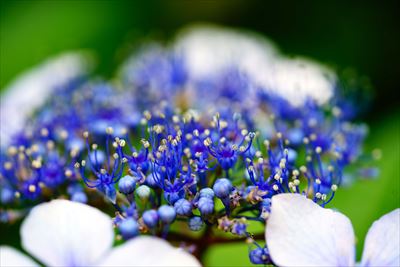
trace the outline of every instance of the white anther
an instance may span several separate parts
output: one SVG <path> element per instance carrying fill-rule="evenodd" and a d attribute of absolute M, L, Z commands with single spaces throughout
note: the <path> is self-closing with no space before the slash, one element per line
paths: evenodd
<path fill-rule="evenodd" d="M 307 167 L 306 166 L 302 166 L 298 169 L 300 169 L 300 171 L 304 173 L 307 172 Z"/>
<path fill-rule="evenodd" d="M 306 137 L 303 138 L 303 143 L 305 144 L 309 144 L 309 139 Z"/>
<path fill-rule="evenodd" d="M 280 181 L 280 177 L 281 178 L 279 174 L 275 174 L 274 177 L 274 179 L 278 181 L 279 179 Z"/>
<path fill-rule="evenodd" d="M 246 129 L 242 129 L 241 132 L 242 136 L 246 136 L 248 134 L 248 130 Z"/>
<path fill-rule="evenodd" d="M 226 138 L 225 137 L 221 137 L 219 141 L 221 142 L 219 143 L 223 143 L 222 144 L 226 142 Z"/>
<path fill-rule="evenodd" d="M 256 151 L 255 156 L 255 157 L 259 157 L 257 158 L 262 157 L 262 155 L 261 151 Z"/>
<path fill-rule="evenodd" d="M 86 161 L 84 160 L 83 161 L 82 159 L 81 164 L 83 167 L 86 165 Z"/>
<path fill-rule="evenodd" d="M 294 179 L 296 180 L 293 180 L 294 185 L 297 186 L 300 184 L 300 180 L 298 179 Z"/>
<path fill-rule="evenodd" d="M 258 158 L 258 164 L 263 164 L 264 161 L 263 158 Z"/>
<path fill-rule="evenodd" d="M 279 186 L 276 184 L 273 185 L 273 190 L 276 191 L 280 190 L 279 189 Z"/>
<path fill-rule="evenodd" d="M 196 130 L 193 130 L 193 135 L 197 137 L 199 136 L 199 132 L 198 129 L 194 129 Z"/>
<path fill-rule="evenodd" d="M 28 192 L 34 193 L 36 190 L 36 186 L 34 185 L 29 185 L 28 190 L 30 191 Z"/>
<path fill-rule="evenodd" d="M 11 156 L 12 156 L 16 155 L 18 151 L 16 147 L 14 146 L 10 146 L 7 151 L 7 153 Z"/>
<path fill-rule="evenodd" d="M 83 137 L 86 138 L 90 137 L 89 136 L 89 132 L 88 131 L 84 131 L 83 133 Z"/>
<path fill-rule="evenodd" d="M 42 167 L 42 164 L 40 160 L 38 159 L 34 160 L 32 162 L 32 167 L 38 169 Z"/>
<path fill-rule="evenodd" d="M 112 135 L 114 132 L 113 128 L 112 127 L 108 127 L 106 128 L 106 132 L 108 135 Z"/>
<path fill-rule="evenodd" d="M 321 180 L 317 178 L 316 181 L 315 179 L 316 184 L 320 185 L 321 184 Z"/>
<path fill-rule="evenodd" d="M 311 139 L 309 140 L 315 141 L 317 138 L 317 136 L 314 132 L 313 134 L 310 134 L 309 138 Z"/>
<path fill-rule="evenodd" d="M 246 147 L 244 146 L 240 146 L 239 149 L 240 152 L 244 152 L 246 149 Z"/>
<path fill-rule="evenodd" d="M 4 167 L 6 170 L 10 170 L 12 167 L 12 163 L 8 161 L 4 163 Z"/>
<path fill-rule="evenodd" d="M 191 135 L 193 134 L 187 133 L 185 136 L 186 140 L 191 140 L 193 136 Z"/>
<path fill-rule="evenodd" d="M 147 110 L 146 109 L 143 113 L 143 114 L 145 118 L 145 119 L 149 121 L 150 120 L 152 116 L 150 112 Z"/>
<path fill-rule="evenodd" d="M 204 132 L 205 135 L 208 136 L 210 135 L 210 130 L 209 129 L 205 129 Z"/>
<path fill-rule="evenodd" d="M 209 138 L 207 138 L 203 141 L 204 145 L 208 147 L 209 146 L 212 144 L 211 138 L 207 137 Z"/>
<path fill-rule="evenodd" d="M 126 145 L 126 141 L 123 139 L 121 139 L 119 143 L 120 146 L 123 147 Z"/>
<path fill-rule="evenodd" d="M 228 127 L 228 122 L 224 120 L 221 120 L 220 123 L 220 128 L 223 129 Z"/>
<path fill-rule="evenodd" d="M 320 192 L 317 192 L 315 195 L 316 198 L 320 199 L 322 195 L 321 194 Z"/>
<path fill-rule="evenodd" d="M 332 184 L 331 189 L 333 192 L 337 191 L 338 187 L 336 184 Z"/>
<path fill-rule="evenodd" d="M 72 172 L 70 169 L 67 169 L 67 171 L 66 169 L 64 173 L 66 177 L 71 177 L 73 173 Z"/>
<path fill-rule="evenodd" d="M 296 177 L 300 175 L 299 171 L 296 169 L 292 171 L 292 175 Z"/>
<path fill-rule="evenodd" d="M 101 169 L 100 172 L 100 173 L 104 175 L 105 173 L 106 175 L 106 170 L 105 169 Z"/>
<path fill-rule="evenodd" d="M 74 165 L 75 168 L 80 168 L 80 166 L 79 162 L 76 162 Z"/>
<path fill-rule="evenodd" d="M 315 151 L 318 155 L 319 154 L 322 152 L 322 148 L 319 146 L 318 145 L 315 149 Z"/>
<path fill-rule="evenodd" d="M 94 143 L 93 145 L 92 143 L 92 149 L 95 150 L 98 148 L 98 145 Z"/>
<path fill-rule="evenodd" d="M 123 163 L 126 163 L 128 161 L 126 157 L 123 157 L 122 160 Z"/>
<path fill-rule="evenodd" d="M 49 132 L 47 128 L 42 128 L 40 132 L 41 136 L 46 137 L 49 135 Z"/>

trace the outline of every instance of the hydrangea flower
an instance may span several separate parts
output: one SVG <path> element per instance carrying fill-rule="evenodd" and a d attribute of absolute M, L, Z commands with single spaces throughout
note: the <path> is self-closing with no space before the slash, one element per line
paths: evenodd
<path fill-rule="evenodd" d="M 251 233 L 250 223 L 264 224 L 271 210 L 271 197 L 287 193 L 302 193 L 322 207 L 334 199 L 336 190 L 344 184 L 344 176 L 351 180 L 360 173 L 375 173 L 360 168 L 354 173 L 349 166 L 371 162 L 361 149 L 367 130 L 365 126 L 353 122 L 354 112 L 338 93 L 341 89 L 339 79 L 332 70 L 310 60 L 289 58 L 282 54 L 267 40 L 255 35 L 231 30 L 199 27 L 192 31 L 181 34 L 171 46 L 150 45 L 127 61 L 114 81 L 76 79 L 56 88 L 45 90 L 55 95 L 29 111 L 31 117 L 25 121 L 25 127 L 7 137 L 9 141 L 0 154 L 1 221 L 12 222 L 15 211 L 22 216 L 37 204 L 60 197 L 88 203 L 101 209 L 115 209 L 114 223 L 117 232 L 127 244 L 143 235 L 151 234 L 192 246 L 192 252 L 200 258 L 207 246 L 220 242 L 248 241 L 250 245 L 249 258 L 255 264 L 271 264 L 270 249 L 255 242 L 264 234 Z M 220 230 L 231 233 L 234 238 L 220 240 L 215 233 Z M 191 234 L 192 230 L 200 232 L 194 238 Z"/>
<path fill-rule="evenodd" d="M 65 200 L 54 200 L 50 202 L 41 204 L 33 208 L 21 226 L 22 247 L 35 258 L 47 266 L 159 266 L 200 266 L 199 262 L 190 254 L 181 249 L 175 248 L 162 239 L 146 236 L 134 238 L 122 245 L 112 248 L 114 240 L 114 233 L 112 221 L 108 216 L 96 209 L 86 205 Z M 0 253 L 1 266 L 39 266 L 39 264 L 30 258 L 10 247 L 0 246 Z"/>
<path fill-rule="evenodd" d="M 270 215 L 268 219 L 265 234 L 270 256 L 274 264 L 281 266 L 356 266 L 355 258 L 355 236 L 350 220 L 342 214 L 334 210 L 322 208 L 311 200 L 299 194 L 281 194 L 273 197 Z M 373 223 L 366 236 L 361 262 L 357 266 L 400 266 L 400 209 L 396 209 Z"/>

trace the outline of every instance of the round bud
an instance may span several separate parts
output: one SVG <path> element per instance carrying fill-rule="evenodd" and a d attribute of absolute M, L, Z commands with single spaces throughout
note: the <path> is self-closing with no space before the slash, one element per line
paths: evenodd
<path fill-rule="evenodd" d="M 136 182 L 134 178 L 135 177 L 129 176 L 131 175 L 126 175 L 120 179 L 118 184 L 119 190 L 122 193 L 126 195 L 130 194 L 134 192 L 136 186 Z"/>
<path fill-rule="evenodd" d="M 135 192 L 136 192 L 136 193 L 141 200 L 147 200 L 149 197 L 151 193 L 151 189 L 147 186 L 146 185 L 142 185 L 138 187 Z"/>
<path fill-rule="evenodd" d="M 144 212 L 142 217 L 143 219 L 144 224 L 149 228 L 153 228 L 157 226 L 159 218 L 157 211 L 153 210 L 149 210 Z"/>
<path fill-rule="evenodd" d="M 178 215 L 191 215 L 192 213 L 192 204 L 187 200 L 182 198 L 175 202 L 174 207 L 175 210 Z"/>
<path fill-rule="evenodd" d="M 10 188 L 6 187 L 4 187 L 1 191 L 0 197 L 1 201 L 2 204 L 6 204 L 12 202 L 14 199 L 14 193 Z"/>
<path fill-rule="evenodd" d="M 125 240 L 129 239 L 138 235 L 139 233 L 139 224 L 133 218 L 130 218 L 123 220 L 118 226 L 119 231 Z"/>
<path fill-rule="evenodd" d="M 216 196 L 221 199 L 227 198 L 233 189 L 233 187 L 231 181 L 225 178 L 220 178 L 215 181 L 213 188 L 213 190 Z"/>
<path fill-rule="evenodd" d="M 172 223 L 175 219 L 176 217 L 176 213 L 175 209 L 171 206 L 167 205 L 162 205 L 158 210 L 159 218 L 160 216 L 161 221 L 167 224 L 168 224 Z"/>
<path fill-rule="evenodd" d="M 77 191 L 73 193 L 71 197 L 71 201 L 83 203 L 87 203 L 87 197 L 85 193 L 81 191 Z"/>
<path fill-rule="evenodd" d="M 270 256 L 269 258 L 268 252 L 266 248 L 261 248 L 259 247 L 254 249 L 249 252 L 249 257 L 250 261 L 254 264 L 265 264 L 263 265 L 269 264 L 271 263 Z"/>
<path fill-rule="evenodd" d="M 203 226 L 203 222 L 201 218 L 202 217 L 197 216 L 193 216 L 195 217 L 190 218 L 188 224 L 189 224 L 189 228 L 193 231 L 197 231 L 201 230 L 201 229 Z"/>
<path fill-rule="evenodd" d="M 213 199 L 206 197 L 202 197 L 199 199 L 198 206 L 198 207 L 202 215 L 208 215 L 213 213 L 214 209 L 214 203 Z"/>
<path fill-rule="evenodd" d="M 206 197 L 211 199 L 214 198 L 215 195 L 213 190 L 212 189 L 207 187 L 208 188 L 204 188 L 200 190 L 200 198 Z"/>

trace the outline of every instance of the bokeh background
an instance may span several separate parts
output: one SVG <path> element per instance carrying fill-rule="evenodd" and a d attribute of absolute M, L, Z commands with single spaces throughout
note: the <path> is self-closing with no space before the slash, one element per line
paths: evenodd
<path fill-rule="evenodd" d="M 65 51 L 86 49 L 96 54 L 98 66 L 95 70 L 95 74 L 112 77 L 120 63 L 144 40 L 157 40 L 165 42 L 171 39 L 177 30 L 192 23 L 205 22 L 246 29 L 258 32 L 273 40 L 285 54 L 303 55 L 334 66 L 340 70 L 351 68 L 361 76 L 369 77 L 374 89 L 374 99 L 369 108 L 360 118 L 370 125 L 370 133 L 366 146 L 367 151 L 379 147 L 384 155 L 377 165 L 380 169 L 379 178 L 372 180 L 358 181 L 349 189 L 340 189 L 331 205 L 350 217 L 353 223 L 358 241 L 357 252 L 360 257 L 366 233 L 372 222 L 387 212 L 400 207 L 400 133 L 399 80 L 400 74 L 399 37 L 398 26 L 400 22 L 397 12 L 400 8 L 397 1 L 383 3 L 379 1 L 317 1 L 313 3 L 278 1 L 113 1 L 106 0 L 64 1 L 10 1 L 2 0 L 0 4 L 0 87 L 2 91 L 19 74 L 52 56 Z M 209 266 L 248 266 L 247 244 L 213 246 L 208 252 L 205 264 Z"/>

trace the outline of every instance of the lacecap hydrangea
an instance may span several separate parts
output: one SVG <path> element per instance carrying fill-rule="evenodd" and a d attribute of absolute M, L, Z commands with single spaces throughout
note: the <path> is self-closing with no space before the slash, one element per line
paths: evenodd
<path fill-rule="evenodd" d="M 267 247 L 259 245 L 256 240 L 264 238 L 264 234 L 250 232 L 247 227 L 252 223 L 264 225 L 269 214 L 272 196 L 283 193 L 296 193 L 304 195 L 323 207 L 332 200 L 338 188 L 363 174 L 367 176 L 376 175 L 376 170 L 367 166 L 379 153 L 364 154 L 362 148 L 368 127 L 353 122 L 358 112 L 345 93 L 358 88 L 347 88 L 332 70 L 313 61 L 302 58 L 290 58 L 281 54 L 272 43 L 254 34 L 213 27 L 196 27 L 182 32 L 171 45 L 147 44 L 126 61 L 113 80 L 92 79 L 83 71 L 69 75 L 62 83 L 41 82 L 41 100 L 30 110 L 25 110 L 30 100 L 21 94 L 34 76 L 27 78 L 2 99 L 2 142 L 0 174 L 1 194 L 1 220 L 8 224 L 38 203 L 56 198 L 65 198 L 89 204 L 111 212 L 111 208 L 115 210 L 114 223 L 121 239 L 127 240 L 140 235 L 156 235 L 178 243 L 200 258 L 208 246 L 217 243 L 244 241 L 249 242 L 249 259 L 254 264 L 272 264 Z M 55 75 L 52 68 L 45 65 L 35 74 L 45 81 Z M 12 104 L 17 99 L 25 107 L 22 113 Z M 61 66 L 68 66 L 64 56 Z M 69 63 L 82 66 L 82 61 L 75 62 Z M 230 235 L 219 235 L 227 231 Z"/>

